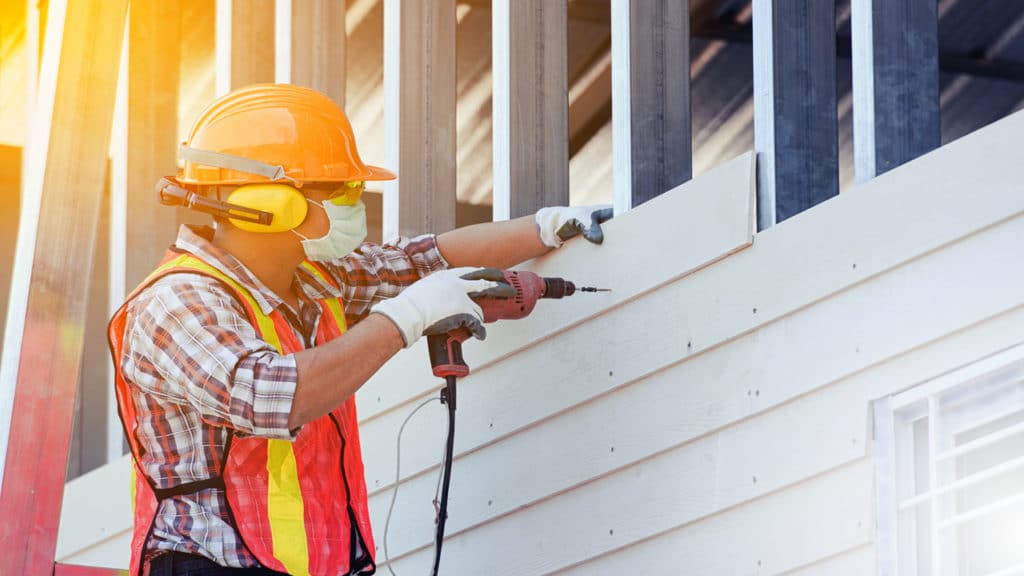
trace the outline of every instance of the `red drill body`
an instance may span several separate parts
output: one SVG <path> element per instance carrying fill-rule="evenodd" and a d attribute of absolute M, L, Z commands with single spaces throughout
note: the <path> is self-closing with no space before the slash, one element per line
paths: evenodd
<path fill-rule="evenodd" d="M 533 310 L 538 300 L 542 298 L 561 298 L 575 293 L 575 285 L 560 278 L 545 278 L 531 272 L 504 270 L 505 281 L 515 289 L 516 295 L 511 298 L 494 298 L 490 297 L 474 299 L 482 308 L 485 323 L 489 323 L 499 320 L 521 319 L 529 315 Z"/>
<path fill-rule="evenodd" d="M 515 289 L 515 296 L 506 298 L 484 297 L 474 299 L 481 307 L 485 323 L 524 318 L 532 312 L 538 300 L 543 298 L 558 299 L 574 294 L 577 290 L 575 284 L 562 278 L 542 277 L 532 272 L 504 270 L 504 280 Z M 462 357 L 460 344 L 471 336 L 468 330 L 461 329 L 450 333 L 428 337 L 428 347 L 434 374 L 442 379 L 451 376 L 459 378 L 469 374 L 469 369 Z M 592 288 L 582 288 L 581 291 L 599 291 Z"/>

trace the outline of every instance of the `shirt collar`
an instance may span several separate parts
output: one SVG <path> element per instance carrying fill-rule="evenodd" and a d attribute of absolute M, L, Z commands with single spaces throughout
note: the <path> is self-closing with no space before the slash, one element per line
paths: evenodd
<path fill-rule="evenodd" d="M 315 300 L 337 298 L 341 296 L 338 288 L 321 279 L 320 275 L 312 273 L 305 266 L 301 266 L 297 269 L 296 276 L 299 285 L 303 290 L 306 296 Z"/>

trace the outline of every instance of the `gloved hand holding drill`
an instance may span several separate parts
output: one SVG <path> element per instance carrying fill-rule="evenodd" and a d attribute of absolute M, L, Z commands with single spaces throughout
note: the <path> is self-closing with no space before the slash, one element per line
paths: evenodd
<path fill-rule="evenodd" d="M 504 281 L 501 270 L 464 267 L 440 271 L 418 281 L 406 289 L 396 297 L 378 302 L 372 310 L 388 317 L 398 327 L 407 348 L 411 346 L 424 334 L 447 332 L 463 327 L 479 339 L 483 340 L 487 332 L 483 326 L 483 310 L 472 298 L 485 296 L 506 297 L 514 295 L 514 289 Z"/>

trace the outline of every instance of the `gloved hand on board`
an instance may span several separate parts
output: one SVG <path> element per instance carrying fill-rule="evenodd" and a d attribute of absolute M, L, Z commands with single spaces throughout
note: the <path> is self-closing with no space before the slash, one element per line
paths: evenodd
<path fill-rule="evenodd" d="M 613 217 L 613 209 L 611 205 L 595 205 L 593 206 L 558 207 L 548 207 L 540 209 L 535 216 L 541 241 L 548 247 L 557 248 L 561 246 L 564 241 L 581 234 L 589 241 L 596 244 L 602 244 L 604 236 L 600 224 Z"/>

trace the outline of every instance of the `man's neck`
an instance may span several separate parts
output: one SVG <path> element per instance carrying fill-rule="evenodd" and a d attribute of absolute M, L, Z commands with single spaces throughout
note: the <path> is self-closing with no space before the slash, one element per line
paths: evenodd
<path fill-rule="evenodd" d="M 297 309 L 298 294 L 293 290 L 294 273 L 305 257 L 300 246 L 296 242 L 281 241 L 280 234 L 259 234 L 243 232 L 223 227 L 217 227 L 212 241 L 214 245 L 230 253 L 249 269 L 264 285 L 292 307 Z"/>

